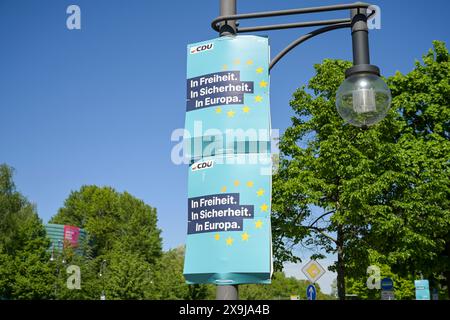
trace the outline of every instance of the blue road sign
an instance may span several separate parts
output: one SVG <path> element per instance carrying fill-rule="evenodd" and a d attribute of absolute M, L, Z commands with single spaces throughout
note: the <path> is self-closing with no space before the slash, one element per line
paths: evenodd
<path fill-rule="evenodd" d="M 383 278 L 381 281 L 381 289 L 387 291 L 391 291 L 393 288 L 393 280 L 390 278 Z"/>
<path fill-rule="evenodd" d="M 309 285 L 307 288 L 306 292 L 307 296 L 307 299 L 310 300 L 316 300 L 316 289 L 314 285 Z"/>

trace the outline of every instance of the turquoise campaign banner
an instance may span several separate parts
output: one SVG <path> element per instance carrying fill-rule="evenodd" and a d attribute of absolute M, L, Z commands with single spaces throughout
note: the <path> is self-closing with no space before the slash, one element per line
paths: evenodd
<path fill-rule="evenodd" d="M 188 176 L 187 233 L 184 273 L 187 284 L 212 283 L 218 285 L 253 283 L 270 283 L 272 271 L 272 246 L 270 216 L 271 208 L 271 181 L 272 166 L 270 146 L 269 61 L 269 46 L 267 38 L 254 36 L 235 36 L 219 38 L 189 45 L 187 53 L 187 86 L 185 140 L 185 154 L 190 161 Z"/>
<path fill-rule="evenodd" d="M 416 280 L 414 281 L 415 285 L 416 300 L 430 300 L 430 294 L 429 285 L 429 281 L 425 279 L 426 280 L 421 279 L 423 280 Z"/>
<path fill-rule="evenodd" d="M 248 154 L 228 155 L 226 162 L 216 161 L 215 157 L 202 158 L 201 162 L 190 165 L 188 183 L 188 212 L 187 216 L 188 226 L 184 272 L 185 279 L 189 283 L 213 283 L 219 285 L 249 283 L 270 283 L 272 269 L 270 212 L 271 208 L 271 175 L 261 174 L 261 164 L 250 161 Z M 271 164 L 270 154 L 259 154 L 259 161 Z M 209 167 L 202 166 L 205 162 Z"/>
<path fill-rule="evenodd" d="M 200 159 L 201 157 L 233 153 L 237 150 L 244 153 L 255 152 L 265 153 L 269 151 L 270 133 L 269 72 L 269 46 L 267 37 L 249 36 L 236 36 L 234 37 L 223 37 L 189 45 L 187 49 L 187 96 L 185 129 L 185 157 L 192 159 Z M 239 129 L 245 133 L 232 140 L 228 137 L 236 132 L 229 129 Z"/>

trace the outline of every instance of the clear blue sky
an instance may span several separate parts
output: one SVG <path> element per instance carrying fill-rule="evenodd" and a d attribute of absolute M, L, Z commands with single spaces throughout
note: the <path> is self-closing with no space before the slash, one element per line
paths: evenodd
<path fill-rule="evenodd" d="M 38 1 L 0 0 L 0 162 L 15 167 L 17 188 L 37 205 L 38 213 L 46 223 L 56 212 L 70 192 L 85 184 L 107 185 L 132 194 L 158 209 L 159 226 L 163 231 L 165 250 L 184 243 L 186 231 L 187 166 L 174 166 L 169 155 L 174 144 L 170 141 L 171 131 L 184 126 L 185 102 L 186 44 L 216 37 L 216 33 L 210 28 L 210 21 L 218 15 L 218 0 L 173 1 L 115 0 L 42 0 Z M 418 58 L 430 48 L 432 39 L 449 40 L 448 16 L 450 1 L 390 1 L 375 1 L 382 9 L 382 28 L 371 32 L 370 39 L 372 62 L 380 67 L 384 75 L 392 75 L 395 71 L 408 72 Z M 351 59 L 350 30 L 339 30 L 309 41 L 286 57 L 271 73 L 272 126 L 283 131 L 290 123 L 291 110 L 288 103 L 294 90 L 307 82 L 313 74 L 313 65 L 327 58 Z M 240 0 L 239 12 L 282 9 L 340 3 L 344 1 Z M 273 56 L 305 30 L 287 30 L 262 33 L 270 35 Z M 66 9 L 72 3 L 81 7 L 82 29 L 70 31 L 66 28 Z M 327 17 L 347 17 L 347 12 L 311 15 L 308 19 L 323 19 Z M 269 19 L 265 22 L 294 21 L 294 16 L 280 19 Z"/>

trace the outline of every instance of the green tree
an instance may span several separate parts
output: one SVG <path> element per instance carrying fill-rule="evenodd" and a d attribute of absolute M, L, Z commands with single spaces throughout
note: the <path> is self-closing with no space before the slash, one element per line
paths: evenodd
<path fill-rule="evenodd" d="M 190 285 L 186 284 L 183 274 L 184 258 L 185 251 L 184 247 L 178 247 L 178 248 L 170 250 L 164 253 L 162 257 L 158 262 L 152 273 L 152 280 L 154 285 L 155 297 L 157 299 L 178 299 L 197 300 L 214 299 L 215 295 L 215 289 L 213 285 Z"/>
<path fill-rule="evenodd" d="M 377 263 L 389 265 L 394 272 L 405 276 L 420 273 L 429 275 L 441 273 L 448 269 L 447 263 L 437 263 L 449 258 L 444 251 L 448 243 L 449 223 L 449 148 L 448 139 L 449 118 L 448 53 L 443 43 L 434 42 L 434 50 L 424 57 L 424 64 L 416 63 L 416 68 L 407 77 L 398 74 L 388 80 L 393 94 L 393 106 L 385 120 L 367 131 L 345 124 L 335 110 L 335 93 L 343 78 L 344 71 L 351 63 L 335 60 L 326 60 L 320 65 L 315 65 L 316 73 L 307 86 L 296 91 L 291 105 L 295 113 L 290 126 L 280 140 L 281 161 L 278 174 L 274 177 L 273 190 L 273 216 L 274 250 L 278 269 L 285 260 L 297 261 L 292 249 L 301 243 L 306 246 L 317 246 L 325 252 L 337 255 L 337 262 L 331 269 L 337 272 L 337 289 L 340 300 L 345 298 L 345 279 L 349 274 L 353 278 L 364 278 L 366 269 L 375 255 Z"/>
<path fill-rule="evenodd" d="M 337 292 L 337 280 L 336 278 L 334 279 L 333 280 L 331 284 L 331 291 L 330 296 L 334 298 L 337 298 L 338 297 Z"/>
<path fill-rule="evenodd" d="M 120 193 L 109 187 L 84 186 L 78 191 L 72 192 L 56 215 L 51 219 L 50 223 L 67 224 L 77 226 L 85 229 L 92 238 L 92 255 L 99 256 L 107 253 L 119 242 L 123 249 L 142 255 L 148 263 L 153 263 L 161 254 L 161 242 L 160 231 L 157 227 L 157 217 L 156 210 L 126 192 Z"/>
<path fill-rule="evenodd" d="M 105 294 L 108 299 L 145 299 L 154 298 L 152 293 L 154 293 L 151 289 L 152 284 L 150 275 L 151 273 L 151 264 L 146 261 L 140 255 L 126 249 L 117 247 L 111 251 L 107 256 L 107 267 L 104 275 L 103 275 L 105 283 Z"/>
<path fill-rule="evenodd" d="M 82 242 L 80 247 L 74 248 L 67 244 L 61 252 L 56 251 L 53 255 L 54 258 L 51 264 L 55 279 L 53 286 L 55 292 L 54 295 L 55 299 L 65 300 L 78 299 L 76 300 L 93 299 L 99 299 L 104 289 L 103 283 L 101 277 L 99 276 L 101 259 L 99 257 L 93 258 L 88 254 L 86 254 L 87 248 L 84 248 L 88 245 Z M 67 273 L 70 266 L 77 266 L 80 268 L 81 284 L 81 289 L 68 289 L 67 282 L 72 274 L 71 273 Z M 85 254 L 80 254 L 82 252 Z"/>
<path fill-rule="evenodd" d="M 402 135 L 398 142 L 399 150 L 397 159 L 399 167 L 396 179 L 392 182 L 389 195 L 386 199 L 386 205 L 392 209 L 385 217 L 384 225 L 376 226 L 378 243 L 384 244 L 379 251 L 383 253 L 385 258 L 383 262 L 392 266 L 392 270 L 403 275 L 412 274 L 417 277 L 422 276 L 430 280 L 430 285 L 437 289 L 442 279 L 447 287 L 447 296 L 450 297 L 450 147 L 450 71 L 449 52 L 443 42 L 433 41 L 433 48 L 422 57 L 423 62 L 416 61 L 414 69 L 405 75 L 398 72 L 387 81 L 393 93 L 393 109 L 397 110 L 399 121 L 403 126 Z M 392 238 L 395 234 L 395 241 L 385 241 Z"/>
<path fill-rule="evenodd" d="M 7 299 L 48 299 L 52 297 L 52 285 L 54 278 L 48 262 L 50 256 L 47 251 L 49 244 L 44 227 L 35 210 L 34 206 L 22 195 L 16 189 L 13 179 L 13 169 L 3 163 L 0 167 L 0 297 Z"/>
<path fill-rule="evenodd" d="M 78 191 L 73 191 L 66 200 L 64 205 L 52 219 L 51 223 L 74 225 L 86 229 L 89 238 L 84 249 L 86 255 L 71 255 L 70 263 L 79 265 L 82 270 L 82 290 L 68 290 L 64 288 L 60 291 L 60 298 L 67 299 L 99 299 L 101 294 L 105 292 L 107 299 L 152 299 L 156 293 L 152 289 L 150 278 L 151 270 L 159 260 L 162 253 L 160 231 L 157 227 L 157 219 L 156 210 L 126 192 L 120 193 L 109 187 L 84 186 Z"/>

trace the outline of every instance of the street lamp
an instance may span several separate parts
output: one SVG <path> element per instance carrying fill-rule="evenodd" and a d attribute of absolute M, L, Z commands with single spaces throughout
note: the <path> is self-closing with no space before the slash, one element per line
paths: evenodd
<path fill-rule="evenodd" d="M 391 94 L 390 90 L 386 84 L 380 77 L 380 71 L 378 67 L 370 64 L 368 38 L 367 13 L 366 9 L 351 9 L 352 27 L 353 59 L 354 66 L 345 71 L 345 80 L 338 89 L 336 96 L 336 104 L 337 110 L 341 117 L 347 122 L 355 126 L 365 128 L 375 124 L 382 120 L 386 115 L 390 107 L 391 101 Z"/>
<path fill-rule="evenodd" d="M 371 4 L 360 2 L 345 4 L 275 11 L 240 14 L 236 14 L 236 0 L 220 0 L 220 16 L 212 21 L 212 28 L 219 32 L 221 36 L 230 36 L 240 33 L 320 26 L 324 27 L 314 30 L 296 39 L 278 54 L 270 63 L 270 70 L 285 55 L 300 44 L 320 34 L 343 28 L 351 28 L 352 34 L 353 60 L 353 66 L 345 72 L 345 80 L 338 89 L 336 96 L 336 108 L 341 117 L 350 124 L 359 127 L 366 128 L 379 122 L 386 116 L 391 104 L 391 93 L 387 85 L 380 77 L 380 71 L 378 67 L 370 64 L 367 19 L 376 13 L 373 9 L 369 16 L 367 10 Z M 350 18 L 291 23 L 240 28 L 238 20 L 254 19 L 270 17 L 334 11 L 350 10 Z"/>
<path fill-rule="evenodd" d="M 337 110 L 341 117 L 349 123 L 355 126 L 365 128 L 375 124 L 382 120 L 386 115 L 390 107 L 391 99 L 391 93 L 385 82 L 376 74 L 370 73 L 361 73 L 348 76 L 338 89 L 336 96 L 336 104 Z"/>
<path fill-rule="evenodd" d="M 53 262 L 55 260 L 54 251 L 54 247 L 55 247 L 53 242 L 52 246 L 52 250 L 51 253 L 50 262 Z"/>
<path fill-rule="evenodd" d="M 104 281 L 104 274 L 106 266 L 106 262 L 108 262 L 104 259 L 101 264 L 99 274 L 99 276 L 102 280 L 102 292 L 100 298 L 102 300 L 106 300 Z"/>
<path fill-rule="evenodd" d="M 52 246 L 52 250 L 50 260 L 50 262 L 55 262 L 55 269 L 56 267 L 55 274 L 56 274 L 54 286 L 54 293 L 55 299 L 57 298 L 58 288 L 58 282 L 60 278 L 60 273 L 61 266 L 59 260 L 61 257 L 61 263 L 63 266 L 66 262 L 62 246 L 62 241 L 58 239 L 58 243 L 56 253 L 55 252 L 55 245 L 53 242 Z"/>
<path fill-rule="evenodd" d="M 273 11 L 237 14 L 236 5 L 237 0 L 220 0 L 220 16 L 213 20 L 211 24 L 212 28 L 222 36 L 232 36 L 240 33 L 310 27 L 320 27 L 296 39 L 274 57 L 270 63 L 269 71 L 288 53 L 293 49 L 304 42 L 318 35 L 334 30 L 346 28 L 351 28 L 353 55 L 353 66 L 345 72 L 345 80 L 338 89 L 336 96 L 336 108 L 341 117 L 348 123 L 357 127 L 366 128 L 379 122 L 386 116 L 391 104 L 391 92 L 385 83 L 380 77 L 380 71 L 378 67 L 370 64 L 367 20 L 377 12 L 371 8 L 372 12 L 368 14 L 369 4 L 360 2 L 345 4 Z M 350 10 L 350 18 L 325 20 L 245 27 L 240 27 L 238 21 L 252 19 L 335 11 Z M 217 286 L 217 300 L 238 299 L 238 286 Z"/>

